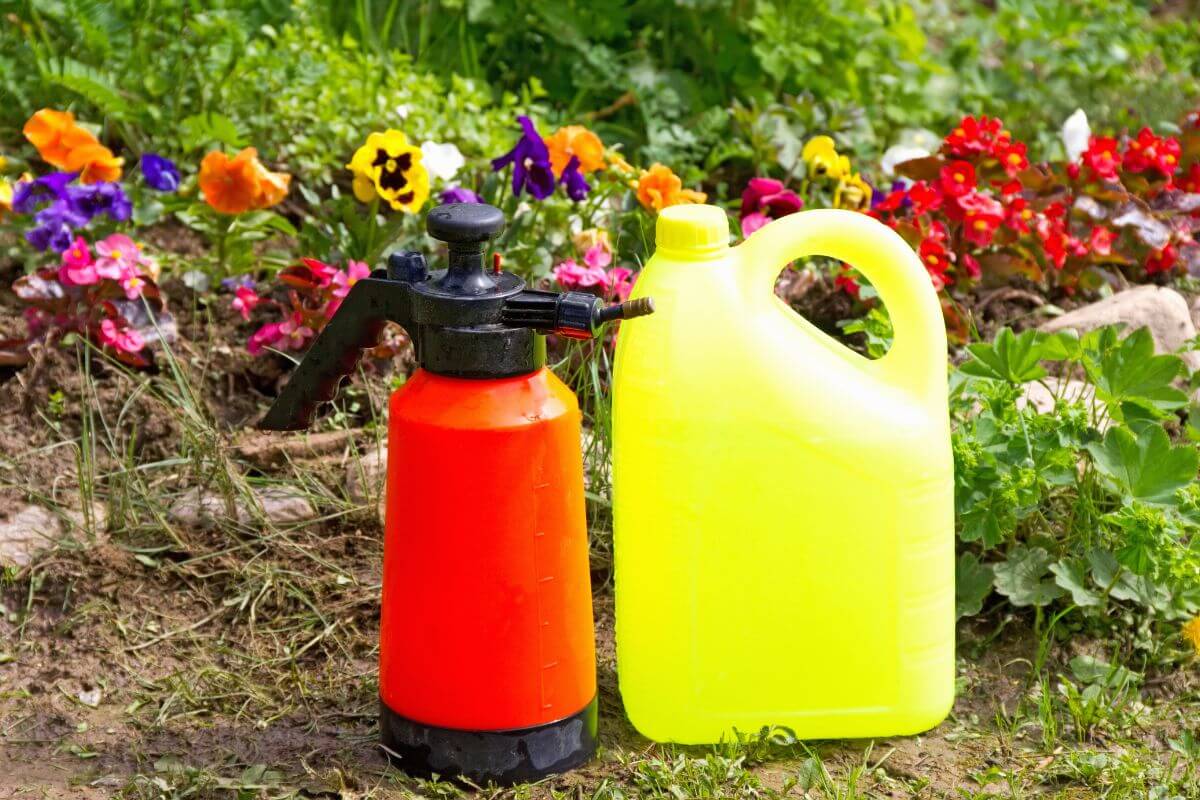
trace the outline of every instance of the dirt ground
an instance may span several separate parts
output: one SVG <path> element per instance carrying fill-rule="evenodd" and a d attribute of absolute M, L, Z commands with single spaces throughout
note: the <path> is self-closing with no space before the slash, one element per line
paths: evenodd
<path fill-rule="evenodd" d="M 1134 691 L 1098 691 L 1087 703 L 1069 694 L 1072 657 L 1112 657 L 1115 644 L 998 609 L 959 629 L 958 699 L 948 720 L 924 736 L 873 741 L 797 743 L 780 734 L 702 749 L 657 745 L 639 736 L 624 718 L 617 688 L 605 509 L 593 508 L 593 578 L 601 710 L 601 753 L 583 769 L 530 786 L 503 790 L 414 781 L 388 768 L 376 744 L 378 600 L 382 532 L 373 495 L 351 496 L 346 479 L 379 437 L 371 408 L 381 408 L 393 376 L 374 370 L 348 392 L 303 447 L 246 435 L 287 371 L 281 357 L 251 359 L 242 349 L 247 331 L 230 313 L 179 287 L 170 287 L 181 333 L 174 354 L 148 373 L 126 373 L 69 347 L 50 353 L 31 387 L 28 372 L 0 371 L 0 525 L 31 504 L 54 513 L 43 548 L 26 563 L 5 566 L 0 591 L 0 800 L 23 798 L 486 797 L 1114 797 L 1199 798 L 1200 677 L 1196 670 L 1144 671 Z M 315 508 L 315 517 L 291 522 L 236 511 L 267 487 L 288 487 Z M 196 486 L 207 487 L 230 514 L 189 522 L 177 509 Z M 993 308 L 1028 314 L 1028 297 L 997 297 Z M 10 309 L 0 311 L 0 335 L 19 326 Z"/>

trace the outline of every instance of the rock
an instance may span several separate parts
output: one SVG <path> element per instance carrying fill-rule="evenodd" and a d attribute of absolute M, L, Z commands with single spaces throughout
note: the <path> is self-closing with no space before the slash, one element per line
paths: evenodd
<path fill-rule="evenodd" d="M 386 480 L 388 453 L 386 443 L 367 452 L 358 458 L 351 458 L 347 465 L 346 487 L 349 497 L 356 502 L 364 502 L 373 497 L 383 494 Z"/>
<path fill-rule="evenodd" d="M 265 516 L 273 523 L 282 524 L 301 522 L 315 518 L 318 514 L 308 495 L 293 489 L 276 487 L 254 491 Z"/>
<path fill-rule="evenodd" d="M 1129 332 L 1144 327 L 1149 329 L 1159 353 L 1174 353 L 1189 340 L 1196 336 L 1197 329 L 1187 302 L 1178 292 L 1164 287 L 1145 285 L 1121 292 L 1099 301 L 1073 310 L 1041 325 L 1039 329 L 1046 332 L 1073 330 L 1082 333 L 1111 324 L 1124 324 Z M 1200 368 L 1200 353 L 1190 352 L 1181 355 L 1192 370 Z"/>
<path fill-rule="evenodd" d="M 217 492 L 196 487 L 184 493 L 173 502 L 168 512 L 169 518 L 178 525 L 199 528 L 215 527 L 230 517 L 230 510 L 225 498 Z M 275 524 L 288 524 L 315 518 L 317 513 L 308 496 L 296 490 L 282 487 L 271 487 L 263 489 L 251 489 L 254 497 L 267 520 Z M 245 497 L 239 496 L 234 499 L 233 513 L 238 523 L 249 524 L 257 515 L 251 512 L 249 503 Z"/>
<path fill-rule="evenodd" d="M 348 495 L 352 501 L 359 503 L 369 503 L 374 497 L 376 508 L 376 515 L 381 525 L 385 523 L 386 509 L 386 479 L 388 452 L 386 443 L 367 452 L 359 458 L 351 458 L 347 465 L 346 487 Z"/>
<path fill-rule="evenodd" d="M 0 522 L 0 565 L 14 564 L 21 567 L 29 563 L 36 552 L 49 548 L 64 537 L 86 538 L 88 527 L 83 511 L 70 508 L 61 508 L 58 513 L 46 507 L 31 504 L 23 507 Z M 106 525 L 105 507 L 97 503 L 92 508 L 92 530 L 97 534 L 102 534 Z"/>
<path fill-rule="evenodd" d="M 266 432 L 258 431 L 243 433 L 234 446 L 234 451 L 240 457 L 261 468 L 277 467 L 293 460 L 322 457 L 345 450 L 350 442 L 362 433 L 361 429 L 302 434 Z"/>
<path fill-rule="evenodd" d="M 1072 379 L 1066 380 L 1049 375 L 1041 381 L 1035 381 L 1024 384 L 1022 396 L 1017 400 L 1017 408 L 1023 408 L 1031 406 L 1040 414 L 1052 413 L 1056 404 L 1056 396 L 1068 402 L 1078 401 L 1096 414 L 1098 430 L 1104 432 L 1112 425 L 1103 403 L 1095 399 L 1095 387 L 1088 382 Z"/>
<path fill-rule="evenodd" d="M 59 518 L 47 508 L 28 504 L 0 524 L 0 564 L 14 564 L 20 567 L 28 564 L 36 551 L 52 546 L 60 534 Z"/>

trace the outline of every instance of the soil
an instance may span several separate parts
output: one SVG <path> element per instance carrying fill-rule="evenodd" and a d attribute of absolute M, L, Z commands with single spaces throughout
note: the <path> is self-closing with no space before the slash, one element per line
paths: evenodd
<path fill-rule="evenodd" d="M 362 431 L 388 390 L 389 376 L 377 372 L 356 385 L 361 408 L 347 402 L 324 440 L 288 451 L 245 435 L 290 369 L 282 356 L 252 358 L 243 349 L 251 327 L 227 309 L 224 296 L 198 296 L 179 282 L 164 285 L 179 327 L 174 357 L 206 425 L 191 423 L 170 365 L 161 355 L 148 373 L 128 373 L 95 360 L 85 381 L 79 345 L 54 348 L 34 386 L 20 370 L 0 374 L 0 508 L 5 514 L 28 502 L 69 507 L 81 503 L 80 472 L 108 476 L 107 535 L 69 537 L 22 569 L 6 571 L 0 597 L 0 798 L 231 797 L 277 796 L 286 789 L 310 797 L 408 796 L 429 790 L 388 769 L 375 744 L 377 636 L 382 531 L 370 504 L 348 506 L 339 495 L 345 451 L 370 435 Z M 1036 726 L 1004 727 L 1031 692 L 1031 664 L 1039 647 L 1026 618 L 1006 618 L 961 626 L 959 696 L 949 720 L 924 736 L 865 742 L 809 743 L 836 780 L 861 772 L 858 787 L 879 797 L 948 797 L 1000 789 L 998 771 L 1051 771 L 1058 753 L 1039 750 Z M 610 574 L 594 574 L 602 753 L 586 768 L 532 787 L 522 797 L 585 796 L 610 781 L 637 795 L 639 764 L 650 758 L 712 757 L 713 749 L 658 746 L 639 736 L 625 719 L 617 687 Z M 193 483 L 204 464 L 218 477 L 225 471 L 313 487 L 328 514 L 312 525 L 289 528 L 187 530 L 165 524 L 161 505 Z M 745 767 L 765 789 L 783 790 L 800 773 L 810 751 L 786 742 L 754 750 Z M 821 281 L 803 287 L 792 280 L 780 291 L 825 331 L 854 312 L 852 300 Z M 971 298 L 980 328 L 1027 323 L 1040 298 L 1019 290 Z M 1147 677 L 1146 703 L 1196 702 L 1200 681 L 1193 672 Z M 1165 759 L 1168 739 L 1179 731 L 1173 716 L 1150 717 L 1139 737 Z M 1063 672 L 1078 643 L 1051 648 L 1049 673 Z M 13 306 L 0 306 L 0 337 L 21 328 Z M 128 487 L 133 465 L 151 465 L 137 491 Z M 1120 748 L 1099 734 L 1087 743 L 1101 752 Z M 96 441 L 92 456 L 77 444 Z"/>

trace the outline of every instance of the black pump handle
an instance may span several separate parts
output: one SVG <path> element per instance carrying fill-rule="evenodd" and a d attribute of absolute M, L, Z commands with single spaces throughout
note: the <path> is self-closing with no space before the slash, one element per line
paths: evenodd
<path fill-rule="evenodd" d="M 334 398 L 343 379 L 353 373 L 363 349 L 374 346 L 386 322 L 397 322 L 413 336 L 410 303 L 405 284 L 376 277 L 367 277 L 356 282 L 337 311 L 317 337 L 260 424 L 260 428 L 268 430 L 301 430 L 309 427 L 319 405 Z"/>

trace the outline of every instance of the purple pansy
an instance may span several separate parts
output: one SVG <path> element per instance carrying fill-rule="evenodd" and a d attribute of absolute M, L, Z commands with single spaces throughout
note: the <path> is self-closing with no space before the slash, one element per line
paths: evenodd
<path fill-rule="evenodd" d="M 255 280 L 251 275 L 243 274 L 243 275 L 228 277 L 221 280 L 221 287 L 231 292 L 241 287 L 250 288 L 255 288 Z"/>
<path fill-rule="evenodd" d="M 155 153 L 146 153 L 141 156 L 140 165 L 146 183 L 150 188 L 163 192 L 173 192 L 178 189 L 180 182 L 180 174 L 174 162 Z"/>
<path fill-rule="evenodd" d="M 65 200 L 60 200 L 37 212 L 34 218 L 37 225 L 25 233 L 26 240 L 39 251 L 50 249 L 60 253 L 72 245 L 73 237 L 73 228 L 86 222 Z"/>
<path fill-rule="evenodd" d="M 460 203 L 467 203 L 480 204 L 484 202 L 478 194 L 471 190 L 464 187 L 451 187 L 442 191 L 439 196 L 439 200 L 443 204 Z"/>
<path fill-rule="evenodd" d="M 72 206 L 85 218 L 85 223 L 100 214 L 106 214 L 116 221 L 125 221 L 131 216 L 132 204 L 119 184 L 114 182 L 99 182 L 93 184 L 67 188 L 67 197 Z"/>
<path fill-rule="evenodd" d="M 547 147 L 529 117 L 522 115 L 517 118 L 523 129 L 523 134 L 513 149 L 508 153 L 491 161 L 493 170 L 498 171 L 509 165 L 513 165 L 512 189 L 515 196 L 520 196 L 523 189 L 539 200 L 544 199 L 553 193 L 556 184 L 556 180 L 551 166 Z"/>
<path fill-rule="evenodd" d="M 55 172 L 31 181 L 23 181 L 18 183 L 13 193 L 12 202 L 13 211 L 19 214 L 30 214 L 43 202 L 52 201 L 65 198 L 67 185 L 76 178 L 77 173 L 67 172 Z"/>
<path fill-rule="evenodd" d="M 580 159 L 576 156 L 572 156 L 562 173 L 560 180 L 565 187 L 568 195 L 573 201 L 581 201 L 585 199 L 591 188 L 580 170 Z"/>

